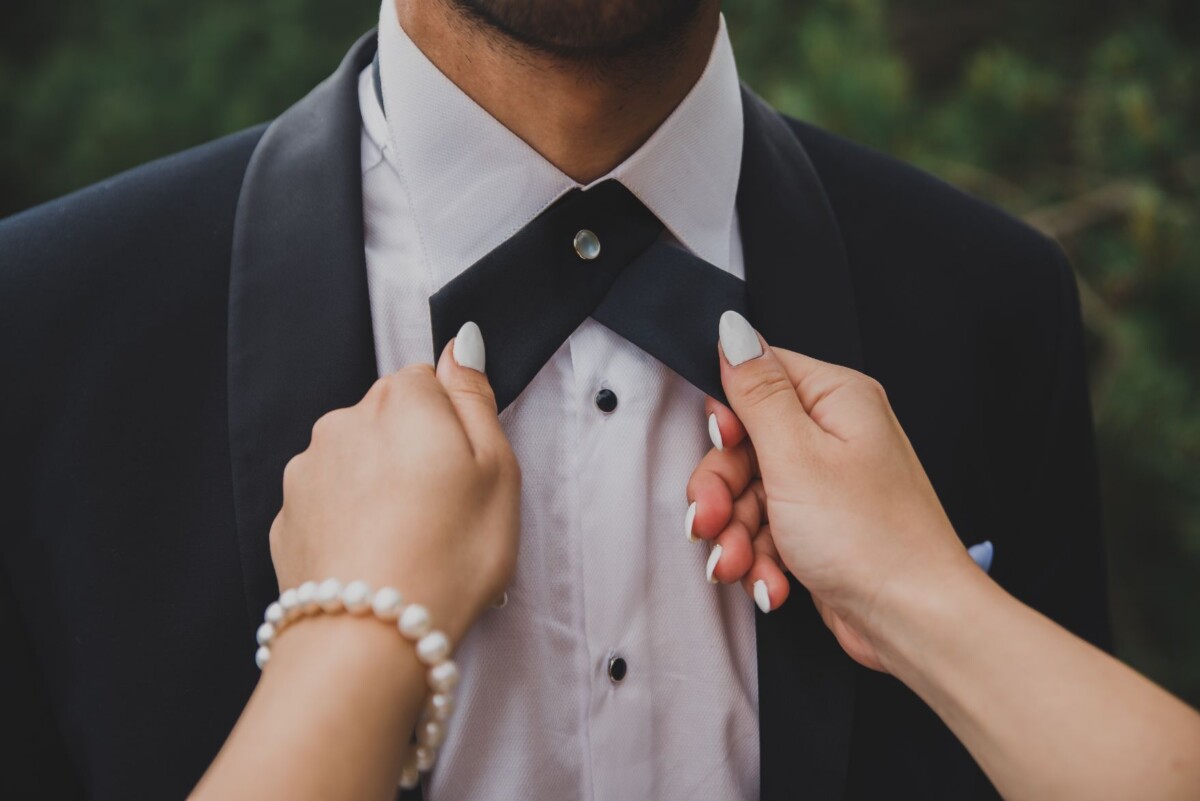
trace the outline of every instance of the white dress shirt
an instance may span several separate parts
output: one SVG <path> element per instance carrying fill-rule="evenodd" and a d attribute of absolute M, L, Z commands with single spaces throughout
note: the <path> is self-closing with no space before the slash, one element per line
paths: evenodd
<path fill-rule="evenodd" d="M 709 547 L 685 538 L 686 482 L 709 445 L 701 393 L 666 366 L 590 318 L 572 334 L 500 419 L 523 470 L 521 550 L 507 608 L 487 611 L 456 651 L 463 676 L 447 740 L 425 790 L 430 801 L 481 799 L 711 799 L 723 801 L 758 798 L 759 760 L 754 608 L 739 586 L 713 586 L 704 577 Z M 369 67 L 360 78 L 366 261 L 379 374 L 433 359 L 428 297 L 578 185 L 477 105 L 432 64 L 400 28 L 392 0 L 383 0 L 379 30 L 381 78 L 387 117 L 378 106 Z M 649 140 L 612 173 L 664 222 L 668 236 L 716 266 L 742 277 L 742 258 L 735 206 L 743 136 L 740 88 L 723 19 L 707 67 L 695 87 Z M 616 393 L 617 407 L 607 414 L 594 401 L 601 388 Z M 610 660 L 624 658 L 628 673 L 619 684 L 609 678 Z"/>

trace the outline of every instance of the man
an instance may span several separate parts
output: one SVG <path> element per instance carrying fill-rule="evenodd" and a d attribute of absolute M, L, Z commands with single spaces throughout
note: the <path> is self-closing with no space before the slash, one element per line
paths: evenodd
<path fill-rule="evenodd" d="M 740 84 L 715 0 L 384 0 L 378 32 L 356 42 L 337 72 L 275 121 L 133 171 L 0 223 L 5 524 L 2 543 L 7 710 L 22 743 L 6 752 L 1 781 L 71 798 L 181 797 L 214 756 L 255 682 L 251 633 L 276 588 L 267 542 L 285 462 L 306 446 L 313 422 L 327 410 L 356 403 L 377 375 L 432 356 L 465 319 L 480 322 L 505 428 L 524 471 L 522 550 L 507 604 L 484 618 L 458 650 L 464 678 L 450 738 L 423 787 L 427 798 L 971 798 L 995 792 L 937 717 L 894 680 L 855 666 L 840 650 L 797 584 L 786 604 L 754 606 L 735 585 L 740 571 L 688 539 L 707 512 L 688 508 L 684 484 L 708 444 L 702 404 L 715 385 L 716 316 L 739 306 L 772 344 L 868 371 L 883 384 L 958 532 L 994 545 L 993 577 L 1021 599 L 1096 643 L 1108 639 L 1096 491 L 1077 302 L 1069 268 L 1057 247 L 999 212 L 901 164 L 775 112 Z"/>

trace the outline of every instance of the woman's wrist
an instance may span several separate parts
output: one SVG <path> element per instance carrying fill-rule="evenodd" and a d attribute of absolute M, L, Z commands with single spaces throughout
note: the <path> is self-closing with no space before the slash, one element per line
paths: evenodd
<path fill-rule="evenodd" d="M 272 656 L 227 745 L 194 794 L 199 798 L 256 797 L 383 797 L 402 772 L 414 726 L 425 702 L 427 669 L 420 664 L 411 645 L 390 628 L 370 619 L 347 616 L 317 615 L 296 622 L 272 644 Z M 376 766 L 370 770 L 344 769 L 355 764 Z"/>
<path fill-rule="evenodd" d="M 389 586 L 374 591 L 364 580 L 355 580 L 344 585 L 333 577 L 320 582 L 309 581 L 281 593 L 279 600 L 269 605 L 256 635 L 259 646 L 255 659 L 261 669 L 272 663 L 279 635 L 305 621 L 322 620 L 368 619 L 384 624 L 382 630 L 393 629 L 393 640 L 402 639 L 413 644 L 416 659 L 427 671 L 430 699 L 416 732 L 417 747 L 402 767 L 399 784 L 403 788 L 415 787 L 419 781 L 419 772 L 431 770 L 445 733 L 446 722 L 453 709 L 453 691 L 458 679 L 458 668 L 450 657 L 453 645 L 446 633 L 435 627 L 428 608 L 418 603 L 405 604 L 400 592 Z M 364 669 L 378 667 L 373 654 L 363 657 L 355 647 L 344 649 L 332 642 L 328 626 L 319 642 L 312 636 L 317 627 L 309 625 L 309 637 L 303 638 L 308 649 L 340 656 L 349 651 L 353 660 L 363 665 Z M 291 654 L 289 671 L 301 675 L 307 664 Z M 328 670 L 328 664 L 307 665 L 308 672 Z M 389 664 L 389 669 L 412 673 L 412 665 L 400 666 Z M 365 646 L 368 642 L 360 635 L 347 644 Z M 397 688 L 402 695 L 409 695 L 412 689 L 402 684 Z M 365 677 L 351 676 L 356 683 Z M 345 628 L 338 631 L 346 640 Z"/>
<path fill-rule="evenodd" d="M 345 688 L 347 703 L 365 708 L 376 703 L 400 707 L 404 699 L 424 696 L 426 668 L 420 664 L 412 644 L 399 635 L 393 626 L 385 625 L 373 618 L 348 615 L 318 615 L 293 623 L 272 643 L 270 665 L 263 670 L 264 682 L 275 676 L 294 676 L 305 672 L 329 677 L 330 692 L 341 692 L 338 687 Z M 352 686 L 366 691 L 353 691 Z"/>
<path fill-rule="evenodd" d="M 268 606 L 256 635 L 259 646 L 254 658 L 262 670 L 275 661 L 284 632 L 291 633 L 304 622 L 308 622 L 307 635 L 300 639 L 311 649 L 322 652 L 334 647 L 327 622 L 322 626 L 323 636 L 319 641 L 314 639 L 315 621 L 348 621 L 359 620 L 370 623 L 375 632 L 371 638 L 380 642 L 381 633 L 386 633 L 392 642 L 411 646 L 417 662 L 428 670 L 430 690 L 434 693 L 449 693 L 457 681 L 457 667 L 451 658 L 455 641 L 437 625 L 428 608 L 418 603 L 405 604 L 402 595 L 395 588 L 385 587 L 374 592 L 365 581 L 357 580 L 345 585 L 333 578 L 321 582 L 309 581 L 297 588 L 285 590 L 277 601 Z M 336 629 L 353 654 L 355 645 L 367 645 L 366 628 L 360 628 L 357 638 L 349 639 L 344 628 Z"/>
<path fill-rule="evenodd" d="M 276 637 L 271 646 L 271 669 L 277 669 L 281 664 L 288 663 L 323 661 L 344 666 L 348 671 L 366 673 L 370 672 L 361 665 L 385 663 L 394 667 L 409 663 L 416 667 L 418 663 L 413 646 L 397 633 L 394 627 L 383 624 L 372 616 L 336 615 L 316 615 L 295 621 Z M 379 687 L 380 691 L 387 691 L 389 687 Z M 347 676 L 352 680 L 358 676 Z"/>
<path fill-rule="evenodd" d="M 291 587 L 294 592 L 300 592 L 306 584 L 312 586 L 318 595 L 327 587 L 340 593 L 351 583 L 363 584 L 372 601 L 378 588 L 395 587 L 398 591 L 401 606 L 419 604 L 427 610 L 433 627 L 444 632 L 453 644 L 460 642 L 486 606 L 464 592 L 457 582 L 440 570 L 419 571 L 406 569 L 402 571 L 361 570 L 353 571 L 335 569 L 326 573 L 335 576 L 356 576 L 360 581 L 342 583 L 333 579 L 300 581 L 293 584 L 283 584 Z M 286 589 L 280 600 L 288 594 Z M 342 606 L 335 604 L 340 612 Z"/>
<path fill-rule="evenodd" d="M 939 667 L 938 660 L 957 651 L 955 643 L 963 633 L 970 631 L 974 620 L 1004 594 L 965 553 L 945 554 L 941 559 L 924 561 L 920 569 L 889 583 L 873 606 L 868 635 L 878 654 L 884 668 L 914 689 Z"/>

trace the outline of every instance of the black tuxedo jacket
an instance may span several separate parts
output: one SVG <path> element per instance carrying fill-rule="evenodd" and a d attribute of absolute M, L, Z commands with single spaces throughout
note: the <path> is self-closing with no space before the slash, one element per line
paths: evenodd
<path fill-rule="evenodd" d="M 357 75 L 375 53 L 371 33 L 354 46 L 337 72 L 275 121 L 142 167 L 0 223 L 0 455 L 0 635 L 4 720 L 9 734 L 0 769 L 4 797 L 181 798 L 219 749 L 255 683 L 253 629 L 277 589 L 266 543 L 269 525 L 280 504 L 282 466 L 307 445 L 313 421 L 326 410 L 355 403 L 377 377 L 364 262 Z M 994 578 L 1017 596 L 1095 643 L 1107 643 L 1107 619 L 1093 453 L 1077 300 L 1071 273 L 1059 248 L 1020 223 L 905 165 L 772 111 L 748 90 L 744 95 L 745 145 L 738 200 L 751 320 L 771 343 L 865 370 L 881 381 L 961 537 L 995 544 Z M 799 587 L 784 608 L 757 619 L 763 799 L 979 798 L 995 792 L 940 720 L 895 679 L 857 667 L 842 654 Z"/>

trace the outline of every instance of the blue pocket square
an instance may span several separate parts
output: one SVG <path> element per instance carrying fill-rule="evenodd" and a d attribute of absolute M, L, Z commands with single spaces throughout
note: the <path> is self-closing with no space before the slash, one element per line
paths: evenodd
<path fill-rule="evenodd" d="M 994 552 L 994 545 L 989 541 L 984 541 L 968 548 L 968 554 L 985 573 L 990 572 L 990 568 L 993 560 Z"/>

